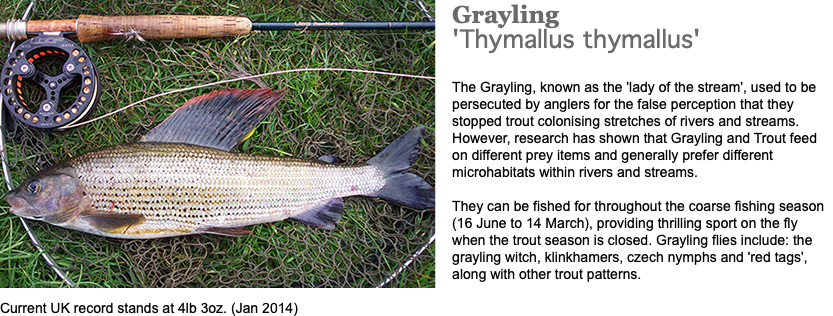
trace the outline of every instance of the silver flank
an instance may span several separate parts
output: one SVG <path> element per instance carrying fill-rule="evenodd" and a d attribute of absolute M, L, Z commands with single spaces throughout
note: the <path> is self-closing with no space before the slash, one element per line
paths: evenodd
<path fill-rule="evenodd" d="M 144 214 L 145 221 L 126 230 L 122 235 L 129 235 L 133 238 L 151 238 L 203 232 L 206 227 L 237 227 L 286 219 L 321 205 L 335 198 L 358 195 L 371 195 L 386 184 L 381 171 L 370 165 L 347 166 L 326 164 L 317 161 L 230 153 L 203 147 L 179 144 L 138 143 L 96 150 L 73 159 L 70 163 L 84 187 L 96 213 Z"/>

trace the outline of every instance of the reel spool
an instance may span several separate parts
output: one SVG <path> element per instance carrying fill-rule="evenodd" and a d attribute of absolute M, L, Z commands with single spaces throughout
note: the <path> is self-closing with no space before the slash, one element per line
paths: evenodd
<path fill-rule="evenodd" d="M 37 129 L 52 131 L 61 131 L 68 125 L 82 121 L 90 114 L 97 103 L 100 91 L 100 84 L 97 72 L 88 55 L 74 42 L 64 37 L 55 35 L 40 35 L 27 40 L 16 47 L 3 66 L 0 76 L 0 85 L 4 102 L 9 113 L 20 122 Z"/>

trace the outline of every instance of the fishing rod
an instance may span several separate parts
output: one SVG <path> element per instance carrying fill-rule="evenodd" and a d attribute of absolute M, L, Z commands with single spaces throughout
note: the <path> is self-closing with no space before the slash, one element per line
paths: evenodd
<path fill-rule="evenodd" d="M 80 15 L 76 20 L 45 20 L 35 21 L 11 20 L 0 24 L 0 37 L 9 40 L 25 40 L 41 35 L 60 35 L 77 38 L 82 43 L 121 38 L 162 39 L 187 38 L 204 38 L 246 35 L 256 31 L 313 30 L 433 30 L 436 26 L 434 21 L 338 21 L 324 22 L 308 21 L 286 22 L 254 22 L 245 17 L 216 16 L 169 15 L 107 16 Z"/>
<path fill-rule="evenodd" d="M 434 21 L 341 21 L 321 22 L 309 21 L 287 22 L 253 22 L 248 17 L 175 15 L 105 16 L 81 15 L 76 20 L 12 20 L 0 23 L 0 39 L 15 41 L 24 41 L 13 50 L 7 59 L 0 74 L 0 90 L 7 110 L 14 118 L 28 126 L 42 130 L 59 131 L 83 120 L 90 114 L 97 103 L 100 92 L 100 83 L 97 70 L 90 57 L 72 39 L 85 43 L 107 40 L 122 39 L 132 40 L 192 38 L 209 38 L 247 35 L 253 32 L 296 30 L 433 30 L 436 26 Z M 49 63 L 56 65 L 52 71 L 44 71 L 45 67 L 37 65 Z"/>

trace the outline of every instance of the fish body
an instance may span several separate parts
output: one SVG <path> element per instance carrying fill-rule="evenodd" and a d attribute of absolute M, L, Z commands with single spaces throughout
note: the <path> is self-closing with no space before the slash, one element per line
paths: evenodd
<path fill-rule="evenodd" d="M 398 139 L 366 164 L 344 165 L 313 160 L 235 153 L 227 151 L 249 132 L 249 128 L 233 125 L 238 130 L 230 137 L 222 132 L 215 138 L 188 129 L 188 125 L 177 122 L 179 109 L 171 117 L 149 133 L 140 142 L 103 148 L 79 155 L 41 172 L 7 195 L 6 199 L 12 207 L 12 212 L 23 217 L 44 221 L 63 227 L 109 237 L 139 239 L 205 233 L 240 236 L 249 234 L 243 226 L 278 221 L 290 218 L 327 229 L 333 229 L 343 210 L 343 197 L 360 195 L 377 197 L 420 209 L 433 208 L 433 188 L 418 176 L 405 172 L 413 162 L 424 127 L 415 128 Z M 226 90 L 225 94 L 237 94 L 237 98 L 219 104 L 222 109 L 232 108 L 231 117 L 226 113 L 212 113 L 209 117 L 233 122 L 243 117 L 251 118 L 248 123 L 262 119 L 233 109 L 235 105 L 256 99 L 264 99 L 270 93 L 253 94 L 248 90 Z M 216 94 L 191 107 L 217 111 Z M 230 123 L 209 121 L 202 130 L 215 130 Z M 271 107 L 266 106 L 256 111 L 268 111 Z"/>
<path fill-rule="evenodd" d="M 384 186 L 384 174 L 370 165 L 344 166 L 309 160 L 240 154 L 195 145 L 159 143 L 135 143 L 92 151 L 70 160 L 67 164 L 85 188 L 93 213 L 104 214 L 136 214 L 144 216 L 144 221 L 107 235 L 114 237 L 129 236 L 136 238 L 148 238 L 205 232 L 209 228 L 230 228 L 283 220 L 341 197 L 372 194 Z M 61 226 L 86 231 L 95 230 L 77 217 Z"/>

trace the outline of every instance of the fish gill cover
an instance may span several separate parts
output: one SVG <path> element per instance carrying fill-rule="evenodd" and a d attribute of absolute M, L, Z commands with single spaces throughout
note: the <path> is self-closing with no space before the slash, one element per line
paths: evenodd
<path fill-rule="evenodd" d="M 73 282 L 82 287 L 372 287 L 380 284 L 429 241 L 435 230 L 434 211 L 416 211 L 364 196 L 345 199 L 345 215 L 333 232 L 290 221 L 252 226 L 253 236 L 241 238 L 201 235 L 149 240 L 121 240 L 99 237 L 31 221 L 31 226 L 45 248 Z M 43 133 L 19 126 L 6 134 L 10 139 L 8 153 L 14 184 L 50 164 L 100 147 L 136 141 L 187 100 L 220 88 L 256 88 L 287 89 L 287 95 L 250 137 L 232 151 L 309 159 L 332 153 L 348 163 L 363 163 L 411 128 L 420 125 L 428 126 L 420 153 L 411 171 L 434 185 L 434 81 L 369 74 L 326 71 L 295 73 L 261 78 L 164 96 L 94 123 L 59 134 Z M 134 41 L 107 41 L 82 45 L 100 70 L 102 93 L 99 107 L 91 117 L 98 117 L 130 103 L 158 93 L 241 76 L 285 69 L 320 67 L 342 67 L 434 76 L 434 33 L 422 31 L 388 32 L 360 31 L 338 32 L 266 32 L 235 38 Z M 247 1 L 236 6 L 212 1 L 190 1 L 183 5 L 151 0 L 136 4 L 126 1 L 85 2 L 87 7 L 67 0 L 41 2 L 35 19 L 73 19 L 81 14 L 114 15 L 165 14 L 225 15 L 246 16 L 258 21 L 299 20 L 423 20 L 419 6 L 410 1 L 351 0 L 347 1 Z M 5 233 L 0 234 L 0 287 L 66 286 L 38 254 L 17 217 L 8 213 L 8 204 L 2 203 L 0 218 Z M 387 286 L 398 287 L 434 287 L 434 254 L 432 245 Z M 14 1 L 0 11 L 1 19 L 19 18 L 29 1 Z M 8 52 L 9 43 L 3 42 L 1 49 Z"/>

